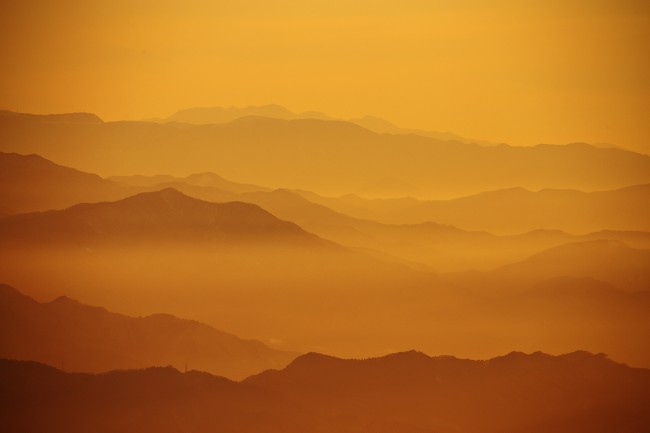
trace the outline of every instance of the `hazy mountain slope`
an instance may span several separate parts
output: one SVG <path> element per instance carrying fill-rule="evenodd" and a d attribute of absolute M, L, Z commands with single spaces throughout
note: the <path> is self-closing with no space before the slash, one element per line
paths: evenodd
<path fill-rule="evenodd" d="M 10 153 L 0 153 L 0 205 L 11 210 L 15 213 L 54 209 L 61 209 L 82 202 L 94 202 L 124 198 L 134 192 L 129 188 L 125 188 L 113 182 L 103 179 L 96 175 L 82 172 L 72 168 L 60 166 L 37 155 L 22 155 Z"/>
<path fill-rule="evenodd" d="M 521 309 L 506 299 L 487 302 L 486 297 L 526 290 L 538 280 L 496 278 L 488 274 L 470 274 L 466 280 L 452 276 L 461 287 L 455 287 L 436 275 L 349 250 L 315 237 L 291 223 L 283 222 L 255 205 L 243 203 L 207 203 L 170 190 L 146 193 L 117 202 L 78 205 L 66 210 L 13 216 L 0 219 L 0 273 L 8 284 L 25 288 L 27 294 L 45 300 L 63 292 L 84 302 L 139 316 L 162 311 L 198 319 L 219 329 L 227 329 L 238 335 L 251 335 L 295 351 L 325 350 L 341 356 L 369 356 L 413 347 L 481 357 L 512 349 L 564 351 L 579 347 L 594 351 L 606 351 L 634 365 L 650 365 L 650 352 L 641 342 L 650 337 L 647 311 L 624 299 L 602 303 L 602 310 L 583 309 L 590 301 L 586 296 L 567 309 L 561 295 L 553 298 L 531 316 L 528 300 L 521 300 Z M 576 276 L 626 278 L 635 268 L 625 255 L 620 261 L 615 256 L 593 273 L 588 260 Z M 438 229 L 432 225 L 431 238 L 465 236 L 451 228 Z M 285 193 L 254 193 L 277 199 L 284 206 Z M 550 278 L 553 272 L 541 272 L 534 278 Z M 414 237 L 423 235 L 415 229 Z"/>
<path fill-rule="evenodd" d="M 603 240 L 576 242 L 554 247 L 534 255 L 523 261 L 503 266 L 492 271 L 478 272 L 462 272 L 446 276 L 458 284 L 469 287 L 486 294 L 499 294 L 520 291 L 532 285 L 547 279 L 561 277 L 584 278 L 594 278 L 628 291 L 641 291 L 650 290 L 650 250 L 632 248 L 619 241 Z"/>
<path fill-rule="evenodd" d="M 171 189 L 140 194 L 120 201 L 77 205 L 65 210 L 9 216 L 0 220 L 0 274 L 9 285 L 26 288 L 25 293 L 43 300 L 63 292 L 80 301 L 135 315 L 165 311 L 176 315 L 193 317 L 221 329 L 228 329 L 239 335 L 256 335 L 268 342 L 272 339 L 293 349 L 335 348 L 341 353 L 357 354 L 366 351 L 384 351 L 398 340 L 399 332 L 386 324 L 382 317 L 418 314 L 412 306 L 427 305 L 427 312 L 441 308 L 456 296 L 449 283 L 432 274 L 349 250 L 304 231 L 293 223 L 282 221 L 255 205 L 241 202 L 211 203 L 191 198 Z M 414 342 L 408 336 L 402 344 Z"/>
<path fill-rule="evenodd" d="M 521 235 L 502 237 L 483 232 L 464 231 L 451 226 L 429 222 L 418 224 L 394 225 L 382 224 L 366 219 L 351 217 L 304 198 L 300 192 L 284 190 L 265 191 L 263 187 L 232 182 L 212 173 L 203 173 L 180 178 L 166 175 L 150 176 L 134 176 L 119 178 L 117 183 L 102 179 L 97 176 L 54 164 L 37 156 L 24 156 L 13 154 L 0 154 L 0 161 L 4 169 L 1 175 L 7 180 L 2 185 L 2 196 L 7 204 L 2 212 L 5 216 L 20 211 L 29 211 L 67 206 L 80 202 L 92 202 L 124 197 L 142 191 L 157 191 L 171 187 L 193 197 L 216 202 L 240 201 L 257 204 L 282 219 L 294 222 L 303 228 L 320 236 L 351 247 L 373 250 L 410 262 L 421 263 L 441 271 L 455 271 L 471 269 L 485 269 L 520 260 L 546 248 L 583 239 L 600 239 L 621 240 L 638 247 L 647 248 L 650 244 L 650 237 L 641 232 L 604 231 L 579 237 L 560 232 L 539 230 Z M 619 213 L 616 217 L 621 221 L 612 224 L 624 225 L 636 211 L 627 206 L 628 212 Z M 635 196 L 617 200 L 638 205 L 644 201 Z M 311 194 L 309 200 L 322 201 L 322 197 Z M 597 194 L 591 194 L 594 204 L 601 200 Z M 642 193 L 643 187 L 627 188 Z M 327 204 L 336 206 L 333 198 Z M 603 199 L 605 205 L 613 200 Z M 487 208 L 489 200 L 481 205 Z"/>
<path fill-rule="evenodd" d="M 577 352 L 559 356 L 514 353 L 487 361 L 473 361 L 447 357 L 430 357 L 413 351 L 374 359 L 345 360 L 312 353 L 298 358 L 282 371 L 269 371 L 239 383 L 197 372 L 181 373 L 168 367 L 93 375 L 64 373 L 41 364 L 1 360 L 0 379 L 3 389 L 0 411 L 6 426 L 12 430 L 64 432 L 89 431 L 101 426 L 102 431 L 123 433 L 149 431 L 177 433 L 190 430 L 199 433 L 212 431 L 307 433 L 341 432 L 346 433 L 453 433 L 475 432 L 482 433 L 549 432 L 567 433 L 646 432 L 650 424 L 650 417 L 646 409 L 650 401 L 650 372 L 615 363 L 602 355 Z"/>
<path fill-rule="evenodd" d="M 438 140 L 450 141 L 454 141 L 462 143 L 473 143 L 485 146 L 494 146 L 499 144 L 487 141 L 472 139 L 460 136 L 455 133 L 424 130 L 420 129 L 404 128 L 399 127 L 384 119 L 374 116 L 363 116 L 365 117 L 349 119 L 349 121 L 357 124 L 376 133 L 401 134 L 413 134 L 431 138 Z"/>
<path fill-rule="evenodd" d="M 212 201 L 225 201 L 238 200 L 256 204 L 282 219 L 294 222 L 303 228 L 322 237 L 347 246 L 374 250 L 410 261 L 425 264 L 439 271 L 454 271 L 472 269 L 487 269 L 525 259 L 531 255 L 554 246 L 584 240 L 622 240 L 641 247 L 650 248 L 650 233 L 636 232 L 603 231 L 581 236 L 577 236 L 558 231 L 537 230 L 522 234 L 507 236 L 496 236 L 486 232 L 467 231 L 451 226 L 430 222 L 419 224 L 383 224 L 371 220 L 351 217 L 306 199 L 297 193 L 289 190 L 260 191 L 235 195 L 213 188 L 174 183 L 159 186 L 171 185 L 189 195 Z"/>
<path fill-rule="evenodd" d="M 537 254 L 522 262 L 502 267 L 494 271 L 498 275 L 511 279 L 539 280 L 556 276 L 593 277 L 609 283 L 619 288 L 631 291 L 650 290 L 650 250 L 633 249 L 619 241 L 587 241 L 562 245 Z"/>
<path fill-rule="evenodd" d="M 415 224 L 430 221 L 457 226 L 467 230 L 483 230 L 500 234 L 510 234 L 539 229 L 562 230 L 575 233 L 585 233 L 607 229 L 649 231 L 650 224 L 650 183 L 605 191 L 587 192 L 572 190 L 556 190 L 548 189 L 534 192 L 519 188 L 484 192 L 475 195 L 448 200 L 423 201 L 410 198 L 392 199 L 367 199 L 352 195 L 330 198 L 304 191 L 296 191 L 310 201 L 324 205 L 332 209 L 355 217 L 372 219 L 386 223 Z"/>
<path fill-rule="evenodd" d="M 650 366 L 650 351 L 643 342 L 650 339 L 650 319 L 647 314 L 650 309 L 650 290 L 630 293 L 593 278 L 556 277 L 541 281 L 515 294 L 502 296 L 485 302 L 485 310 L 490 312 L 485 321 L 487 327 L 491 327 L 494 334 L 509 334 L 510 344 L 522 350 L 535 350 L 532 340 L 543 346 L 552 344 L 556 351 L 564 351 L 579 347 L 605 351 L 613 357 L 626 360 L 631 366 Z M 485 284 L 476 288 L 483 291 L 491 285 L 487 277 Z M 510 328 L 510 334 L 505 330 Z"/>
<path fill-rule="evenodd" d="M 206 172 L 216 172 L 227 178 L 244 179 L 255 184 L 307 189 L 329 194 L 340 194 L 361 190 L 388 177 L 413 185 L 423 197 L 448 197 L 516 186 L 534 189 L 549 188 L 606 189 L 650 182 L 650 156 L 616 149 L 603 149 L 583 144 L 561 146 L 545 145 L 524 148 L 504 146 L 489 147 L 441 141 L 414 135 L 377 134 L 348 122 L 307 119 L 291 121 L 258 117 L 241 118 L 228 124 L 195 126 L 138 122 L 118 122 L 98 124 L 48 123 L 43 121 L 17 122 L 4 115 L 0 120 L 0 150 L 37 153 L 65 164 L 106 175 Z"/>
<path fill-rule="evenodd" d="M 282 368 L 296 355 L 271 349 L 258 341 L 241 339 L 198 322 L 180 319 L 170 315 L 160 314 L 136 318 L 109 312 L 102 308 L 87 306 L 66 297 L 60 297 L 51 302 L 39 303 L 9 286 L 0 285 L 0 357 L 9 359 L 32 360 L 58 366 L 68 371 L 83 372 L 100 372 L 112 370 L 172 365 L 178 369 L 183 369 L 186 364 L 192 368 L 235 379 L 239 379 L 270 368 Z"/>

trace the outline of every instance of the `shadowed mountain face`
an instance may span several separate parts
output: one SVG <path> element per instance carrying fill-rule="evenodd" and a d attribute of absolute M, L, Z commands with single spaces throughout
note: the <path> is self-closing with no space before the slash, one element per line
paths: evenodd
<path fill-rule="evenodd" d="M 489 147 L 436 140 L 414 135 L 377 134 L 347 122 L 308 119 L 291 121 L 256 117 L 242 118 L 228 124 L 195 126 L 136 122 L 122 122 L 91 124 L 49 123 L 37 118 L 30 121 L 17 121 L 11 116 L 1 116 L 0 121 L 0 150 L 39 154 L 66 164 L 104 174 L 217 172 L 228 178 L 244 179 L 262 185 L 293 187 L 338 194 L 362 190 L 384 179 L 394 179 L 404 185 L 412 185 L 428 197 L 447 197 L 515 186 L 535 189 L 550 188 L 606 189 L 650 182 L 650 157 L 617 149 L 603 149 L 583 144 L 561 146 L 541 145 L 529 148 L 502 146 Z"/>
<path fill-rule="evenodd" d="M 159 191 L 139 194 L 119 201 L 77 205 L 65 210 L 26 214 L 7 217 L 0 222 L 0 244 L 17 244 L 24 247 L 30 241 L 39 246 L 43 243 L 53 242 L 59 245 L 74 245 L 85 248 L 109 247 L 147 242 L 214 243 L 254 243 L 258 244 L 281 241 L 288 245 L 304 245 L 314 247 L 325 247 L 327 243 L 304 231 L 294 224 L 279 220 L 257 206 L 241 202 L 211 203 L 191 198 L 170 187 Z"/>
<path fill-rule="evenodd" d="M 27 359 L 63 367 L 66 371 L 87 372 L 101 372 L 118 369 L 141 368 L 149 366 L 174 365 L 178 370 L 188 365 L 192 368 L 235 379 L 239 379 L 270 368 L 283 368 L 295 357 L 292 353 L 273 350 L 258 341 L 241 339 L 198 322 L 180 319 L 170 315 L 160 314 L 136 318 L 113 313 L 101 308 L 84 305 L 66 297 L 60 297 L 51 302 L 39 303 L 6 285 L 0 285 L 0 357 L 11 359 Z"/>
<path fill-rule="evenodd" d="M 36 363 L 0 360 L 0 380 L 4 390 L 0 407 L 4 425 L 11 430 L 65 432 L 89 431 L 100 425 L 105 432 L 210 432 L 214 431 L 308 433 L 342 432 L 445 433 L 547 432 L 570 433 L 646 432 L 650 426 L 650 372 L 615 363 L 600 355 L 578 352 L 560 356 L 514 353 L 487 361 L 472 361 L 446 357 L 430 357 L 414 351 L 365 360 L 345 360 L 312 353 L 298 358 L 282 371 L 270 371 L 237 383 L 197 372 L 181 373 L 168 367 L 94 375 L 64 373 Z"/>

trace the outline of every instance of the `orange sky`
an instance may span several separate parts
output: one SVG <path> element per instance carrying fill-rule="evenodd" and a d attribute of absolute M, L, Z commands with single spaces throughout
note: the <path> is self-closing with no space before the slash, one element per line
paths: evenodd
<path fill-rule="evenodd" d="M 369 114 L 385 117 L 401 126 L 451 131 L 469 137 L 520 144 L 577 142 L 611 142 L 650 154 L 650 63 L 650 2 L 639 0 L 503 0 L 499 1 L 477 0 L 360 0 L 353 2 L 338 0 L 182 0 L 132 1 L 122 0 L 26 0 L 0 3 L 0 108 L 36 113 L 90 111 L 107 120 L 168 116 L 178 109 L 195 106 L 281 104 L 295 111 L 320 110 L 334 116 L 353 117 Z"/>

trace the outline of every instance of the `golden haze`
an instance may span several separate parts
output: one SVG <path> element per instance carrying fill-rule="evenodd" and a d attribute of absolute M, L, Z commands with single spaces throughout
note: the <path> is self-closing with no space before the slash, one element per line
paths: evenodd
<path fill-rule="evenodd" d="M 217 431 L 247 433 L 647 433 L 650 429 L 650 143 L 648 59 L 649 7 L 646 2 L 597 0 L 539 1 L 424 0 L 386 1 L 139 1 L 27 0 L 0 4 L 0 97 L 0 426 L 11 432 L 210 433 Z"/>
<path fill-rule="evenodd" d="M 30 0 L 0 5 L 0 57 L 7 59 L 0 70 L 0 108 L 37 113 L 88 111 L 108 120 L 165 117 L 182 107 L 279 103 L 299 112 L 316 108 L 344 118 L 373 114 L 393 120 L 400 126 L 452 131 L 465 136 L 514 144 L 586 142 L 615 144 L 650 154 L 650 89 L 648 52 L 650 6 L 642 0 L 495 1 L 479 0 L 441 1 L 310 1 L 132 1 Z"/>

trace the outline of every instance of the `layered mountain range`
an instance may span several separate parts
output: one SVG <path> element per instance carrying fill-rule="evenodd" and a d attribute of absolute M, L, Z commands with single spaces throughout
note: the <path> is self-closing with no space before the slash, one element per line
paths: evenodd
<path fill-rule="evenodd" d="M 334 120 L 321 113 L 292 113 L 277 106 L 191 109 L 165 119 L 137 122 L 105 122 L 93 114 L 33 115 L 0 111 L 0 359 L 0 415 L 11 431 L 88 431 L 102 425 L 103 431 L 364 432 L 646 432 L 648 428 L 650 324 L 650 157 L 630 151 L 580 144 L 521 147 L 483 143 L 438 133 L 400 129 L 379 119 Z M 457 356 L 430 357 L 414 350 Z"/>
<path fill-rule="evenodd" d="M 587 144 L 543 145 L 532 147 L 491 146 L 438 140 L 414 134 L 379 134 L 349 122 L 312 119 L 287 120 L 255 116 L 238 118 L 229 123 L 209 125 L 163 124 L 144 122 L 50 122 L 48 118 L 5 113 L 0 119 L 0 150 L 7 152 L 36 153 L 64 164 L 103 174 L 181 174 L 215 171 L 228 178 L 247 179 L 250 183 L 306 189 L 328 194 L 356 192 L 375 188 L 374 195 L 380 197 L 395 193 L 394 184 L 401 186 L 403 194 L 429 198 L 457 196 L 516 186 L 535 190 L 546 188 L 571 188 L 591 191 L 611 189 L 650 182 L 650 156 L 619 149 L 599 148 Z M 389 185 L 389 191 L 382 192 L 381 184 Z"/>
<path fill-rule="evenodd" d="M 40 303 L 9 286 L 0 284 L 0 358 L 37 361 L 75 372 L 104 372 L 112 370 L 142 368 L 159 365 L 171 365 L 180 370 L 189 368 L 200 370 L 235 379 L 242 379 L 252 374 L 271 368 L 284 368 L 297 354 L 275 350 L 258 341 L 242 339 L 195 321 L 185 320 L 166 314 L 156 314 L 143 317 L 131 317 L 110 312 L 103 308 L 85 305 L 65 296 L 61 296 L 49 302 Z"/>

